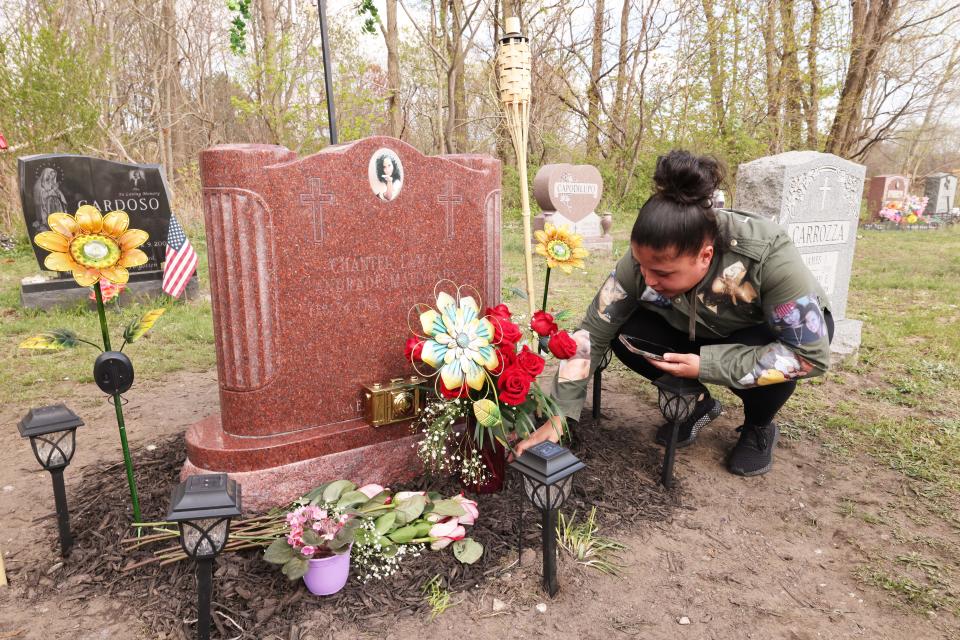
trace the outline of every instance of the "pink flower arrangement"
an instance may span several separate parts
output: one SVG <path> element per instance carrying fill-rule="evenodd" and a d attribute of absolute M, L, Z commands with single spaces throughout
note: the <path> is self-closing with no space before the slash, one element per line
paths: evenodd
<path fill-rule="evenodd" d="M 331 516 L 328 511 L 317 506 L 308 505 L 296 509 L 286 515 L 286 521 L 290 529 L 286 538 L 288 545 L 307 558 L 322 557 L 334 555 L 328 544 L 343 527 L 350 517 L 346 515 L 338 517 Z M 305 536 L 310 540 L 305 540 Z"/>
<path fill-rule="evenodd" d="M 461 494 L 450 499 L 458 503 L 463 509 L 465 514 L 458 516 L 437 517 L 437 514 L 428 514 L 427 519 L 435 523 L 430 529 L 428 534 L 431 539 L 431 550 L 440 550 L 454 542 L 465 538 L 466 532 L 464 525 L 473 525 L 479 515 L 479 511 L 476 501 L 471 500 Z"/>
<path fill-rule="evenodd" d="M 879 214 L 879 216 L 898 224 L 913 224 L 926 222 L 923 214 L 928 203 L 928 197 L 919 198 L 911 195 L 907 197 L 904 201 L 890 201 L 885 203 Z"/>

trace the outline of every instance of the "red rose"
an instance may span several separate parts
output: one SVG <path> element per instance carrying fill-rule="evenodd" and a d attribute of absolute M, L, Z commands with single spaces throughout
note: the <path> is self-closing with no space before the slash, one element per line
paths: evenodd
<path fill-rule="evenodd" d="M 564 360 L 571 358 L 577 351 L 577 342 L 565 331 L 559 331 L 550 338 L 548 345 L 550 352 L 559 359 Z"/>
<path fill-rule="evenodd" d="M 517 361 L 517 356 L 514 344 L 507 344 L 502 347 L 497 349 L 497 354 L 499 362 L 497 367 L 493 372 L 496 376 L 503 372 L 506 368 L 516 365 Z"/>
<path fill-rule="evenodd" d="M 543 311 L 536 311 L 533 316 L 530 326 L 539 336 L 550 336 L 558 331 L 558 327 L 552 315 Z"/>
<path fill-rule="evenodd" d="M 415 358 L 417 361 L 422 360 L 422 353 L 424 342 L 414 337 L 411 337 L 407 339 L 404 352 L 407 360 L 412 362 Z"/>
<path fill-rule="evenodd" d="M 452 390 L 446 387 L 442 380 L 440 382 L 440 392 L 443 397 L 449 399 L 455 399 L 468 396 L 468 388 L 464 385 Z"/>
<path fill-rule="evenodd" d="M 508 343 L 512 345 L 516 344 L 522 337 L 522 333 L 519 327 L 508 320 L 496 317 L 491 317 L 490 320 L 494 328 L 493 344 L 503 344 Z"/>
<path fill-rule="evenodd" d="M 521 351 L 516 357 L 517 365 L 522 369 L 527 372 L 531 379 L 535 378 L 544 370 L 545 362 L 543 358 L 530 350 L 528 346 L 524 345 Z"/>
<path fill-rule="evenodd" d="M 493 307 L 488 307 L 485 311 L 485 315 L 489 317 L 492 321 L 493 318 L 499 318 L 503 320 L 510 321 L 512 315 L 509 309 L 506 305 L 501 303 Z"/>
<path fill-rule="evenodd" d="M 525 401 L 532 381 L 528 374 L 519 365 L 514 365 L 506 368 L 503 373 L 499 376 L 497 383 L 499 391 L 499 400 L 508 405 L 515 406 L 522 404 Z"/>

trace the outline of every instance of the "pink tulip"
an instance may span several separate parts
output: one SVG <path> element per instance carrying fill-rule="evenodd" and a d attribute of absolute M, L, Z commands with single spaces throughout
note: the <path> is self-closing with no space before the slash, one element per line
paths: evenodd
<path fill-rule="evenodd" d="M 397 493 L 394 497 L 397 502 L 402 501 L 410 498 L 414 496 L 425 496 L 427 492 L 421 491 L 402 491 Z"/>
<path fill-rule="evenodd" d="M 479 516 L 479 512 L 477 502 L 467 498 L 461 494 L 452 498 L 456 503 L 457 501 L 465 511 L 465 515 L 457 517 L 459 524 L 464 525 L 473 525 Z"/>
<path fill-rule="evenodd" d="M 455 518 L 450 519 L 450 520 L 436 524 L 431 529 L 429 533 L 430 537 L 435 539 L 431 543 L 431 550 L 439 550 L 444 548 L 453 542 L 464 538 L 466 534 L 464 527 L 458 524 Z"/>
<path fill-rule="evenodd" d="M 384 487 L 377 484 L 369 484 L 359 488 L 358 491 L 362 493 L 369 499 L 371 499 L 383 491 L 384 491 Z"/>

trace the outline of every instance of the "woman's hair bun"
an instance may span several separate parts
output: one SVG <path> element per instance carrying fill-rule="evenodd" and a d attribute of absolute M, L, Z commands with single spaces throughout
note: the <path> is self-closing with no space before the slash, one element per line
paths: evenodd
<path fill-rule="evenodd" d="M 658 158 L 653 179 L 658 195 L 682 205 L 691 205 L 695 204 L 705 207 L 712 207 L 712 196 L 725 178 L 725 169 L 718 160 L 710 156 L 696 156 L 685 150 L 673 150 Z"/>

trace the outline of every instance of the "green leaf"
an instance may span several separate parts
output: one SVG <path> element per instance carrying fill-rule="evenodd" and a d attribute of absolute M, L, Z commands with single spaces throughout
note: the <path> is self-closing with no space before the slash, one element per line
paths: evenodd
<path fill-rule="evenodd" d="M 521 289 L 517 287 L 512 287 L 508 290 L 511 294 L 523 300 L 527 300 L 528 297 L 526 291 Z"/>
<path fill-rule="evenodd" d="M 417 524 L 409 525 L 399 528 L 394 531 L 387 536 L 388 539 L 397 544 L 406 544 L 415 539 L 426 537 L 434 524 L 427 522 L 422 522 Z"/>
<path fill-rule="evenodd" d="M 51 331 L 45 332 L 38 334 L 26 339 L 19 344 L 19 348 L 46 351 L 57 351 L 75 347 L 78 343 L 77 337 L 75 333 L 66 329 L 58 329 Z"/>
<path fill-rule="evenodd" d="M 302 578 L 306 573 L 309 567 L 309 559 L 301 554 L 298 554 L 283 565 L 282 570 L 283 574 L 287 576 L 291 581 Z"/>
<path fill-rule="evenodd" d="M 396 522 L 397 518 L 396 512 L 392 511 L 382 515 L 375 520 L 375 531 L 381 535 L 385 535 L 392 529 Z"/>
<path fill-rule="evenodd" d="M 315 531 L 311 529 L 305 529 L 302 537 L 303 541 L 306 545 L 315 546 L 319 546 L 323 545 L 326 541 Z"/>
<path fill-rule="evenodd" d="M 316 505 L 323 501 L 322 498 L 324 492 L 330 483 L 324 483 L 312 490 L 303 496 L 303 499 L 312 505 Z"/>
<path fill-rule="evenodd" d="M 296 552 L 283 537 L 274 541 L 266 550 L 264 554 L 264 560 L 270 563 L 282 565 L 286 563 L 296 555 Z"/>
<path fill-rule="evenodd" d="M 124 331 L 124 338 L 127 343 L 133 343 L 147 333 L 161 316 L 165 313 L 166 308 L 157 308 L 146 312 L 138 318 L 131 322 Z"/>
<path fill-rule="evenodd" d="M 396 523 L 401 525 L 410 523 L 420 517 L 426 506 L 426 497 L 417 495 L 408 498 L 397 503 L 395 510 L 396 516 Z"/>
<path fill-rule="evenodd" d="M 474 402 L 472 408 L 478 424 L 488 428 L 496 426 L 502 422 L 500 408 L 497 403 L 488 399 L 481 399 Z"/>
<path fill-rule="evenodd" d="M 344 493 L 356 489 L 356 485 L 352 482 L 348 480 L 339 480 L 330 483 L 325 489 L 323 493 L 323 500 L 328 503 L 336 503 Z"/>
<path fill-rule="evenodd" d="M 453 551 L 456 558 L 463 564 L 472 564 L 478 560 L 482 555 L 484 550 L 482 545 L 471 538 L 464 538 L 453 543 Z"/>
<path fill-rule="evenodd" d="M 568 318 L 572 315 L 570 310 L 566 309 L 559 311 L 553 315 L 554 321 L 558 323 L 558 324 L 562 322 Z"/>
<path fill-rule="evenodd" d="M 341 511 L 353 506 L 367 502 L 369 500 L 367 496 L 361 492 L 353 490 L 345 493 L 341 496 L 336 505 L 336 508 Z"/>
<path fill-rule="evenodd" d="M 465 510 L 458 502 L 449 499 L 445 500 L 440 500 L 431 504 L 430 513 L 446 516 L 461 516 L 466 514 Z"/>

